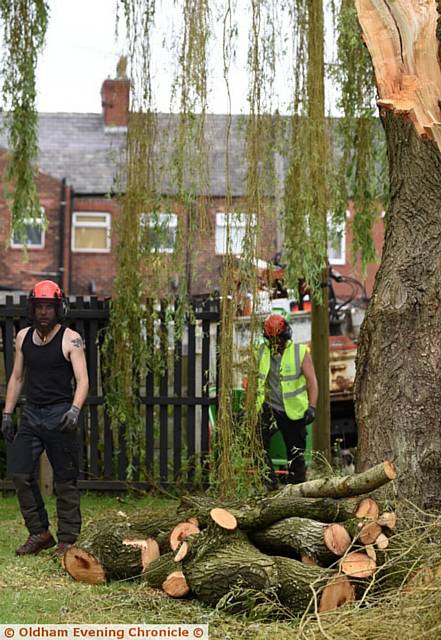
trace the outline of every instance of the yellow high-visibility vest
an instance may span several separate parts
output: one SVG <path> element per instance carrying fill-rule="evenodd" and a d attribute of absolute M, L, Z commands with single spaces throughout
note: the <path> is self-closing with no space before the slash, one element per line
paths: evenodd
<path fill-rule="evenodd" d="M 293 420 L 301 419 L 308 407 L 308 398 L 306 381 L 301 368 L 305 355 L 308 350 L 307 346 L 303 344 L 288 341 L 282 355 L 280 367 L 280 379 L 284 409 L 289 418 Z M 258 346 L 258 372 L 257 395 L 257 409 L 259 412 L 265 399 L 265 385 L 268 374 L 270 370 L 270 360 L 271 352 L 267 340 Z"/>

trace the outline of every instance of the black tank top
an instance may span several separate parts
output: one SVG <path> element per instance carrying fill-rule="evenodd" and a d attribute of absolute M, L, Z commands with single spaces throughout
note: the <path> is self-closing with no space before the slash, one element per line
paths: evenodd
<path fill-rule="evenodd" d="M 27 402 L 39 405 L 49 405 L 64 402 L 72 402 L 73 396 L 73 388 L 72 384 L 73 374 L 73 369 L 70 361 L 66 360 L 62 350 L 62 341 L 66 327 L 61 327 L 53 339 L 45 345 L 35 345 L 32 338 L 34 329 L 29 328 L 22 345 L 22 352 L 24 357 L 25 373 L 25 394 Z"/>

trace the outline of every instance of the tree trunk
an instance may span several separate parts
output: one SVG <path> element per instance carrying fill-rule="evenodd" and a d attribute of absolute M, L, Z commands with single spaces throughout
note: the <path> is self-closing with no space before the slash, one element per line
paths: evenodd
<path fill-rule="evenodd" d="M 260 531 L 250 532 L 250 538 L 257 548 L 266 553 L 299 558 L 307 556 L 323 566 L 328 566 L 335 562 L 338 557 L 325 545 L 325 530 L 328 525 L 308 518 L 292 517 L 280 521 Z"/>
<path fill-rule="evenodd" d="M 390 169 L 390 204 L 387 214 L 386 233 L 381 265 L 377 274 L 374 291 L 360 335 L 355 386 L 356 408 L 359 438 L 357 467 L 364 469 L 383 459 L 393 460 L 397 466 L 399 494 L 424 508 L 441 507 L 441 303 L 441 117 L 439 100 L 441 96 L 441 70 L 437 56 L 439 43 L 436 37 L 437 9 L 434 2 L 356 0 L 357 10 L 365 41 L 372 57 L 380 99 L 378 103 L 386 134 Z"/>
<path fill-rule="evenodd" d="M 273 495 L 242 504 L 235 502 L 221 504 L 235 516 L 239 527 L 244 530 L 264 528 L 277 521 L 292 517 L 302 517 L 325 522 L 338 522 L 346 520 L 352 517 L 357 517 L 357 509 L 362 500 L 357 497 L 337 499 L 331 498 L 310 498 L 286 495 L 279 491 Z M 215 506 L 219 506 L 220 502 L 210 498 L 198 496 L 185 496 L 181 498 L 183 513 L 195 513 L 202 524 L 206 525 L 210 519 L 209 512 Z"/>

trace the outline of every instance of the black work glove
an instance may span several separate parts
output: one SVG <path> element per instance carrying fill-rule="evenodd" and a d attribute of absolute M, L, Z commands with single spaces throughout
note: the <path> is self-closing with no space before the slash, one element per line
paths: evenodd
<path fill-rule="evenodd" d="M 11 413 L 3 412 L 2 417 L 1 430 L 4 438 L 7 443 L 12 443 L 14 439 L 15 435 L 15 430 L 12 415 Z"/>
<path fill-rule="evenodd" d="M 73 404 L 70 409 L 63 415 L 59 424 L 59 430 L 67 433 L 75 431 L 77 425 L 80 409 Z"/>
<path fill-rule="evenodd" d="M 306 426 L 307 425 L 311 423 L 315 420 L 316 415 L 315 411 L 315 407 L 309 406 L 307 410 L 305 412 L 303 418 Z"/>

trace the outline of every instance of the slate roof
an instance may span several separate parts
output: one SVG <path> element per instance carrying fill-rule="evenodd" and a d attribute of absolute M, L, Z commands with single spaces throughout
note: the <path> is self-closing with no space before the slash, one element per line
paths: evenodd
<path fill-rule="evenodd" d="M 39 170 L 60 180 L 65 178 L 77 194 L 107 194 L 120 189 L 126 143 L 126 131 L 121 128 L 104 128 L 102 114 L 66 113 L 40 113 L 39 118 Z M 207 115 L 205 127 L 209 160 L 210 196 L 224 196 L 227 192 L 225 172 L 225 144 L 227 115 Z M 230 188 L 232 196 L 244 194 L 246 165 L 243 161 L 244 155 L 244 116 L 232 116 L 230 139 Z M 170 154 L 173 147 L 171 143 L 179 116 L 166 114 L 158 114 L 158 156 Z M 163 174 L 162 181 L 162 193 L 173 193 L 170 176 Z M 6 134 L 4 130 L 0 132 L 0 146 L 7 148 Z M 193 168 L 189 167 L 189 178 Z"/>

